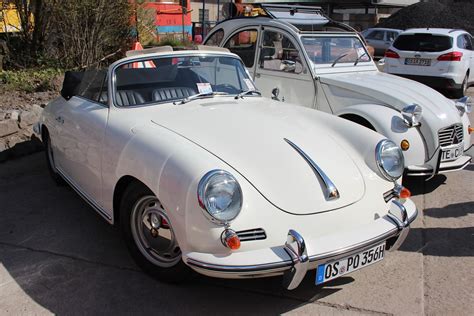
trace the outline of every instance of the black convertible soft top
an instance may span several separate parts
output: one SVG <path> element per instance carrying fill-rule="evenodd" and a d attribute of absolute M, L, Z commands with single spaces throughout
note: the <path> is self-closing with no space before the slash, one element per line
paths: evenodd
<path fill-rule="evenodd" d="M 74 71 L 67 71 L 65 74 L 62 88 L 61 92 L 61 96 L 68 100 L 73 96 L 78 95 L 90 98 L 94 95 L 100 92 L 103 87 L 107 84 L 105 78 L 106 80 L 107 70 L 105 69 L 100 69 L 98 70 Z"/>

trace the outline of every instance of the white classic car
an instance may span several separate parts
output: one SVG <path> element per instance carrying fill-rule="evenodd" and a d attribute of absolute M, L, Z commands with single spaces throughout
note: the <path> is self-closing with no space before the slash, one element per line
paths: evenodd
<path fill-rule="evenodd" d="M 263 5 L 259 12 L 265 16 L 235 18 L 224 21 L 215 26 L 204 41 L 205 45 L 225 47 L 241 57 L 257 87 L 265 96 L 334 114 L 377 131 L 393 141 L 403 149 L 407 175 L 432 176 L 439 173 L 462 169 L 470 163 L 474 149 L 471 145 L 470 135 L 473 131 L 466 113 L 471 107 L 469 99 L 465 98 L 453 102 L 436 91 L 420 83 L 381 72 L 377 68 L 360 36 L 348 26 L 334 21 L 325 16 L 320 8 L 287 6 L 283 5 Z"/>
<path fill-rule="evenodd" d="M 111 224 L 119 224 L 132 256 L 143 269 L 163 281 L 179 281 L 191 268 L 200 273 L 219 278 L 252 278 L 285 274 L 285 286 L 290 289 L 296 288 L 308 270 L 317 270 L 315 283 L 319 284 L 379 261 L 385 257 L 386 251 L 396 249 L 402 243 L 417 212 L 408 190 L 398 184 L 403 171 L 403 156 L 398 146 L 372 131 L 331 115 L 266 99 L 258 94 L 239 57 L 225 51 L 174 51 L 162 47 L 160 52 L 143 51 L 115 62 L 108 70 L 66 74 L 62 95 L 47 105 L 35 130 L 44 141 L 49 169 L 54 179 L 67 182 L 102 216 Z"/>

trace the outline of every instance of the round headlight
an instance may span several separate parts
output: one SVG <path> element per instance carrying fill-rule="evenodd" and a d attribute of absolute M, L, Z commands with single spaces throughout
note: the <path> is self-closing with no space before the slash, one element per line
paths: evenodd
<path fill-rule="evenodd" d="M 200 181 L 198 187 L 198 197 L 199 203 L 205 212 L 204 213 L 211 221 L 220 224 L 224 224 L 236 218 L 240 212 L 242 205 L 242 192 L 239 184 L 235 178 L 228 172 L 221 170 L 214 170 L 207 173 Z"/>
<path fill-rule="evenodd" d="M 416 104 L 412 104 L 414 105 L 409 105 L 402 109 L 401 113 L 404 119 L 405 124 L 410 127 L 412 127 L 420 125 L 420 121 L 422 116 L 422 107 Z"/>
<path fill-rule="evenodd" d="M 394 143 L 388 139 L 384 139 L 377 144 L 376 149 L 376 159 L 378 167 L 382 174 L 387 180 L 394 181 L 401 177 L 403 173 L 404 169 L 404 157 L 402 152 L 400 148 Z"/>

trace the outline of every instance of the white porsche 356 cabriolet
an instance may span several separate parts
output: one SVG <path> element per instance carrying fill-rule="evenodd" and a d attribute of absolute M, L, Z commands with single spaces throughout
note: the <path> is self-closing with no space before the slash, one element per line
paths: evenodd
<path fill-rule="evenodd" d="M 407 190 L 396 183 L 403 171 L 403 154 L 395 144 L 372 131 L 337 117 L 300 107 L 288 105 L 260 97 L 238 56 L 224 51 L 173 51 L 163 47 L 161 52 L 146 52 L 117 61 L 105 72 L 67 73 L 61 97 L 48 104 L 36 128 L 46 147 L 48 165 L 54 179 L 68 182 L 107 222 L 119 224 L 132 255 L 143 269 L 164 281 L 177 281 L 185 276 L 190 267 L 201 274 L 224 278 L 264 277 L 285 274 L 285 286 L 290 289 L 296 288 L 307 272 L 314 269 L 317 285 L 384 259 L 387 250 L 394 250 L 402 243 L 417 212 Z"/>
<path fill-rule="evenodd" d="M 433 176 L 440 173 L 463 169 L 470 163 L 474 152 L 470 135 L 474 130 L 471 126 L 466 112 L 470 110 L 468 97 L 453 102 L 436 91 L 418 82 L 380 72 L 371 57 L 361 37 L 349 26 L 332 20 L 323 14 L 321 8 L 262 4 L 259 12 L 264 16 L 230 19 L 216 25 L 203 42 L 208 45 L 225 47 L 242 58 L 257 87 L 264 96 L 316 109 L 339 116 L 375 130 L 393 141 L 403 149 L 407 176 Z"/>

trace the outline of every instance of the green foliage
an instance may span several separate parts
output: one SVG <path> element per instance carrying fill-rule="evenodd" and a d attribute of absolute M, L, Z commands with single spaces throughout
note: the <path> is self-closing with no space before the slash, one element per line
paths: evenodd
<path fill-rule="evenodd" d="M 136 9 L 136 26 L 141 44 L 145 46 L 151 45 L 155 40 L 156 36 L 155 19 L 156 14 L 155 9 L 149 8 L 142 6 L 138 6 Z"/>
<path fill-rule="evenodd" d="M 19 35 L 7 36 L 7 44 L 10 52 L 7 58 L 6 66 L 10 69 L 21 69 L 27 67 L 45 67 L 57 65 L 62 68 L 70 69 L 74 68 L 78 69 L 96 67 L 121 57 L 123 52 L 128 49 L 130 42 L 132 9 L 129 0 L 80 0 L 36 0 L 32 1 L 18 0 L 13 0 L 19 9 L 22 25 L 27 25 Z M 34 24 L 29 23 L 30 16 L 34 16 Z"/>
<path fill-rule="evenodd" d="M 15 71 L 0 71 L 0 90 L 8 91 L 12 90 L 30 92 L 38 92 L 54 90 L 58 77 L 62 75 L 64 71 L 60 69 L 52 68 L 47 68 L 43 69 L 31 69 Z"/>
<path fill-rule="evenodd" d="M 182 47 L 189 47 L 193 45 L 193 43 L 187 39 L 184 40 L 184 42 L 181 38 L 177 37 L 170 36 L 166 36 L 166 37 L 161 38 L 159 42 L 158 41 L 157 46 L 163 46 Z"/>

